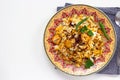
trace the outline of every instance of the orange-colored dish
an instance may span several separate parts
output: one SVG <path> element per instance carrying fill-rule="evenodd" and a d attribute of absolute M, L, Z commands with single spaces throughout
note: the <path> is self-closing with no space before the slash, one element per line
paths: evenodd
<path fill-rule="evenodd" d="M 49 22 L 46 28 L 44 36 L 44 43 L 46 52 L 49 58 L 56 67 L 65 72 L 74 75 L 85 75 L 93 73 L 98 71 L 102 69 L 110 60 L 114 52 L 116 44 L 116 38 L 115 31 L 112 24 L 108 18 L 104 13 L 93 7 L 85 5 L 71 5 L 73 6 L 69 6 L 61 10 L 54 15 Z"/>

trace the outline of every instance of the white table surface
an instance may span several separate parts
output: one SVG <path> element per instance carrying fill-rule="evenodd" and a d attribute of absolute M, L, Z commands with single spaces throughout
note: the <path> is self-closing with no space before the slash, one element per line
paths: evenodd
<path fill-rule="evenodd" d="M 105 75 L 95 74 L 88 76 L 81 77 L 79 76 L 74 76 L 68 75 L 58 70 L 55 70 L 53 65 L 50 62 L 45 53 L 43 46 L 43 35 L 45 27 L 47 23 L 52 16 L 56 11 L 56 7 L 59 6 L 64 6 L 64 3 L 67 2 L 77 4 L 81 3 L 90 5 L 95 6 L 107 7 L 110 6 L 119 6 L 120 8 L 120 0 L 0 0 L 0 80 L 119 80 L 120 76 L 116 75 Z"/>

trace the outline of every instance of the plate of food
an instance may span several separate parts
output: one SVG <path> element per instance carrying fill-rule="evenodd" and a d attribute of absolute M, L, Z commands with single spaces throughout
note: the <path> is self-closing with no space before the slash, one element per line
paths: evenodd
<path fill-rule="evenodd" d="M 103 69 L 110 61 L 114 53 L 116 46 L 116 35 L 114 27 L 112 24 L 112 23 L 109 18 L 105 15 L 105 13 L 98 9 L 94 7 L 86 5 L 80 4 L 76 4 L 78 5 L 71 5 L 64 8 L 59 11 L 51 18 L 46 27 L 44 34 L 44 47 L 47 55 L 51 62 L 60 70 L 66 73 L 73 75 L 86 75 L 94 73 L 99 71 Z"/>

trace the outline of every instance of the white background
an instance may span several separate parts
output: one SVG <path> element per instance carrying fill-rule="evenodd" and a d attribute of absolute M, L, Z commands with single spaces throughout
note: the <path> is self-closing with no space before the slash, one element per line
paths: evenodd
<path fill-rule="evenodd" d="M 82 3 L 83 4 L 87 4 L 93 6 L 99 6 L 103 7 L 112 6 L 119 6 L 120 8 L 120 0 L 0 0 L 0 80 L 119 80 L 120 78 L 120 76 L 112 75 L 106 75 L 94 74 L 89 76 L 83 77 L 77 76 L 77 77 L 65 74 L 62 72 L 58 70 L 55 70 L 53 65 L 51 64 L 46 55 L 43 46 L 43 35 L 45 27 L 47 23 L 52 16 L 56 11 L 56 7 L 59 6 L 64 6 L 64 2 L 68 2 L 76 4 Z"/>

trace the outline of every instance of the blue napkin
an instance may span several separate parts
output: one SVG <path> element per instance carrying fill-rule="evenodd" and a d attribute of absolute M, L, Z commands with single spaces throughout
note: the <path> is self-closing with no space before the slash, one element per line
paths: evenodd
<path fill-rule="evenodd" d="M 117 44 L 118 44 L 116 49 L 115 54 L 110 62 L 104 69 L 97 73 L 100 74 L 116 74 L 114 75 L 119 74 L 120 74 L 120 67 L 118 66 L 117 65 L 117 55 L 120 50 L 119 51 L 120 47 L 120 44 L 119 46 L 120 42 L 120 28 L 119 28 L 117 24 L 116 26 L 115 19 L 115 15 L 119 10 L 120 12 L 120 7 L 96 7 L 98 8 L 104 12 L 105 14 L 106 12 L 106 14 L 111 20 L 115 28 L 117 36 Z M 61 8 L 71 5 L 70 3 L 65 3 L 65 6 L 61 7 L 57 7 L 57 11 L 59 11 Z"/>

